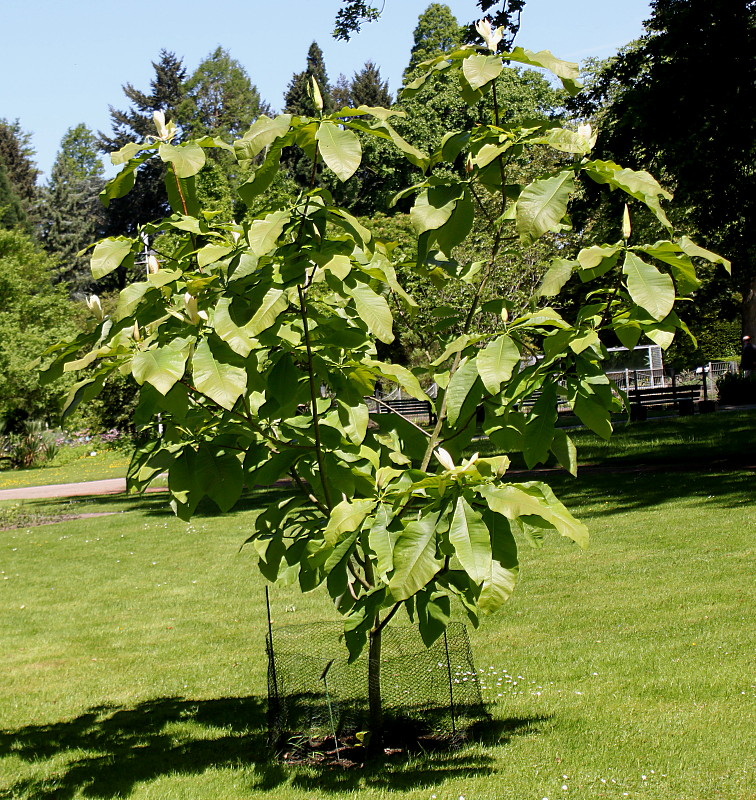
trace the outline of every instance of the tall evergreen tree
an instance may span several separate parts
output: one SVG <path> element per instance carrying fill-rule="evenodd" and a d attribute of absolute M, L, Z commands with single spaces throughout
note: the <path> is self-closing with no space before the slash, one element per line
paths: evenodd
<path fill-rule="evenodd" d="M 22 203 L 8 177 L 7 171 L 4 165 L 0 160 L 0 229 L 7 230 L 19 229 L 29 233 L 32 228 L 29 218 L 25 211 Z"/>
<path fill-rule="evenodd" d="M 743 299 L 742 312 L 744 332 L 756 337 L 756 235 L 753 228 L 756 206 L 753 189 L 756 173 L 756 41 L 756 0 L 654 0 L 643 38 L 608 62 L 591 89 L 590 103 L 579 110 L 600 115 L 598 155 L 659 174 L 674 192 L 677 206 L 685 209 L 685 217 L 677 221 L 694 229 L 702 243 L 732 260 L 736 285 Z M 698 306 L 706 304 L 700 292 Z"/>
<path fill-rule="evenodd" d="M 104 184 L 103 167 L 97 148 L 97 139 L 86 125 L 80 124 L 66 131 L 51 172 L 51 177 L 42 194 L 42 209 L 41 240 L 47 252 L 57 257 L 59 264 L 59 278 L 67 283 L 72 295 L 82 295 L 91 290 L 92 284 L 88 255 L 78 256 L 80 251 L 104 233 L 105 213 L 98 196 Z"/>
<path fill-rule="evenodd" d="M 433 2 L 420 16 L 413 34 L 413 43 L 408 66 L 404 73 L 405 81 L 420 63 L 441 53 L 450 51 L 462 42 L 463 31 L 448 5 Z"/>
<path fill-rule="evenodd" d="M 28 230 L 36 219 L 36 206 L 38 198 L 37 180 L 39 172 L 33 159 L 35 154 L 31 142 L 31 135 L 27 132 L 23 131 L 18 120 L 11 122 L 0 117 L 0 163 L 4 168 L 6 178 L 10 186 L 10 193 L 5 201 L 0 200 L 0 204 L 14 206 L 20 202 L 20 213 L 19 224 Z"/>
<path fill-rule="evenodd" d="M 325 111 L 330 111 L 333 106 L 329 83 L 322 50 L 314 41 L 308 51 L 306 69 L 302 72 L 294 74 L 284 96 L 284 113 L 313 116 L 317 114 L 311 95 L 311 78 L 316 78 L 322 97 Z"/>
<path fill-rule="evenodd" d="M 176 120 L 176 111 L 183 99 L 186 73 L 181 60 L 168 50 L 161 50 L 159 60 L 153 63 L 155 74 L 150 83 L 150 92 L 142 92 L 129 83 L 123 86 L 124 93 L 131 102 L 131 107 L 126 110 L 110 109 L 112 131 L 110 135 L 100 132 L 98 142 L 100 148 L 105 154 L 117 150 L 132 141 L 143 141 L 147 136 L 156 134 L 152 114 L 159 110 L 164 112 L 166 121 Z M 110 204 L 107 216 L 107 232 L 111 235 L 133 233 L 138 225 L 162 217 L 169 207 L 161 167 L 147 165 L 138 169 L 135 189 L 125 197 Z"/>
<path fill-rule="evenodd" d="M 351 101 L 354 106 L 365 105 L 371 107 L 390 107 L 392 103 L 392 98 L 389 90 L 388 81 L 381 81 L 380 69 L 371 61 L 367 61 L 360 72 L 355 73 L 350 86 Z"/>
<path fill-rule="evenodd" d="M 258 116 L 270 110 L 267 104 L 262 101 L 258 90 L 252 83 L 244 67 L 223 48 L 219 47 L 202 61 L 185 84 L 185 95 L 177 109 L 177 118 L 184 130 L 192 137 L 207 135 L 220 136 L 228 140 L 240 137 Z"/>

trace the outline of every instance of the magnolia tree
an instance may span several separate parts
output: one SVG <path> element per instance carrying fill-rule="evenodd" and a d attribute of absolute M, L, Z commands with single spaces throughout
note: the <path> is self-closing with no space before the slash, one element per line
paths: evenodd
<path fill-rule="evenodd" d="M 151 159 L 163 161 L 172 213 L 130 237 L 108 238 L 96 244 L 90 261 L 95 279 L 133 262 L 148 238 L 153 244 L 146 277 L 121 291 L 114 313 L 105 317 L 96 297 L 89 300 L 98 323 L 91 332 L 57 348 L 45 377 L 82 369 L 86 376 L 69 394 L 66 411 L 97 395 L 112 372 L 130 375 L 141 386 L 135 422 L 143 426 L 162 424 L 162 433 L 135 450 L 128 473 L 130 488 L 141 490 L 166 472 L 174 511 L 187 520 L 205 495 L 227 513 L 245 488 L 290 478 L 295 491 L 284 492 L 257 516 L 249 536 L 266 579 L 297 581 L 303 592 L 324 585 L 345 622 L 344 638 L 352 660 L 368 647 L 368 690 L 373 748 L 381 747 L 380 651 L 382 630 L 402 606 L 428 644 L 444 633 L 455 597 L 473 624 L 505 603 L 518 578 L 517 538 L 537 543 L 550 530 L 586 546 L 588 531 L 541 481 L 508 481 L 509 454 L 519 451 L 530 468 L 553 457 L 573 475 L 577 468 L 575 447 L 565 431 L 557 427 L 557 403 L 568 403 L 581 422 L 604 438 L 611 434 L 610 415 L 623 401 L 603 372 L 604 335 L 611 331 L 630 349 L 645 335 L 665 348 L 683 325 L 674 311 L 676 297 L 698 287 L 692 258 L 720 259 L 673 232 L 659 201 L 670 198 L 651 175 L 589 158 L 594 138 L 588 126 L 574 130 L 549 122 L 505 125 L 495 82 L 506 61 L 550 69 L 569 91 L 577 91 L 577 66 L 519 48 L 497 55 L 498 32 L 482 23 L 483 47 L 466 46 L 428 62 L 428 75 L 447 74 L 470 105 L 491 91 L 495 114 L 471 129 L 450 131 L 437 152 L 426 155 L 405 142 L 391 126 L 392 110 L 362 106 L 319 115 L 262 117 L 233 145 L 211 136 L 174 145 L 175 129 L 156 114 L 157 136 L 114 152 L 112 161 L 123 168 L 102 193 L 106 205 L 133 188 L 138 167 Z M 474 287 L 468 307 L 440 308 L 436 331 L 444 353 L 424 369 L 412 371 L 377 356 L 376 342 L 394 340 L 390 294 L 411 310 L 414 302 L 397 280 L 397 245 L 378 240 L 316 183 L 318 169 L 329 169 L 344 182 L 356 172 L 361 160 L 360 134 L 391 141 L 426 177 L 401 194 L 415 197 L 410 216 L 420 242 L 413 270 L 435 283 Z M 646 206 L 658 221 L 663 237 L 652 244 L 633 243 L 627 207 L 621 241 L 591 244 L 573 260 L 555 258 L 528 313 L 509 319 L 506 297 L 482 301 L 502 257 L 515 255 L 545 235 L 569 229 L 568 205 L 583 180 L 624 193 L 630 208 Z M 312 185 L 291 202 L 239 225 L 201 207 L 194 184 L 209 148 L 223 148 L 252 175 L 238 192 L 251 203 L 269 188 L 287 147 L 301 148 L 312 163 Z M 426 401 L 425 387 L 436 384 L 435 426 L 425 430 L 397 412 L 370 417 L 368 402 L 379 381 Z M 511 182 L 508 165 L 536 147 L 553 150 L 555 169 L 524 186 Z M 452 256 L 481 213 L 493 232 L 491 251 L 475 263 L 458 263 Z M 601 279 L 573 320 L 547 305 L 573 275 L 583 283 Z M 488 458 L 461 456 L 479 427 L 503 454 Z M 311 86 L 316 109 L 322 106 L 317 85 Z M 412 94 L 427 76 L 405 88 Z M 523 402 L 538 395 L 527 412 Z"/>

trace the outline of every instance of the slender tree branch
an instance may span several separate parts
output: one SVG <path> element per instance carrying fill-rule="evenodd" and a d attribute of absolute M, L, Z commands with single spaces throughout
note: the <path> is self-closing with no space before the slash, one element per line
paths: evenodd
<path fill-rule="evenodd" d="M 371 591 L 373 588 L 367 581 L 365 578 L 360 575 L 352 562 L 351 556 L 347 563 L 347 567 L 350 573 L 354 578 L 357 581 L 368 591 Z"/>
<path fill-rule="evenodd" d="M 311 492 L 306 487 L 303 481 L 299 475 L 295 467 L 292 467 L 289 472 L 302 493 L 309 497 L 309 498 L 313 503 L 326 517 L 329 516 L 329 509 L 321 503 L 319 499 Z"/>
<path fill-rule="evenodd" d="M 376 632 L 380 632 L 388 623 L 393 617 L 399 609 L 403 603 L 400 602 L 395 604 L 386 616 L 378 625 L 375 629 Z"/>
<path fill-rule="evenodd" d="M 426 436 L 431 437 L 430 433 L 397 410 L 388 403 L 385 402 L 376 397 L 370 397 L 369 399 L 374 401 L 378 404 L 388 409 L 390 412 L 395 414 L 423 433 Z"/>

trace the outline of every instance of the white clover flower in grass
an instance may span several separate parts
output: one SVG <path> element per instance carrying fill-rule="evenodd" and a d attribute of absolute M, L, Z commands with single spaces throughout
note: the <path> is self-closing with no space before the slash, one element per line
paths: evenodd
<path fill-rule="evenodd" d="M 475 29 L 484 41 L 489 50 L 493 53 L 497 52 L 498 44 L 503 40 L 503 27 L 493 29 L 488 19 L 484 18 L 476 22 Z"/>
<path fill-rule="evenodd" d="M 87 307 L 92 314 L 101 322 L 104 318 L 104 314 L 100 300 L 97 295 L 91 294 L 86 300 Z"/>

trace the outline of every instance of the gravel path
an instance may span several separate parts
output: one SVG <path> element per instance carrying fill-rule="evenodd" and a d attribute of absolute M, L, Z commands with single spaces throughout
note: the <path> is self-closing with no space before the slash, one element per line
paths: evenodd
<path fill-rule="evenodd" d="M 94 495 L 119 494 L 126 491 L 126 478 L 121 478 L 99 480 L 76 483 L 60 484 L 16 488 L 0 490 L 0 500 L 54 498 Z"/>

